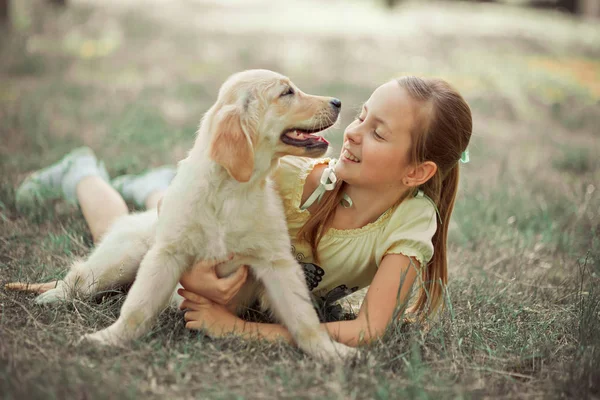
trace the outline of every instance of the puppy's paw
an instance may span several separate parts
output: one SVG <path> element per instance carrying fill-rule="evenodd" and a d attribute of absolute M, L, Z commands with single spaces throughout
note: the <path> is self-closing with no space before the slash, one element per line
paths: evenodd
<path fill-rule="evenodd" d="M 35 302 L 40 305 L 56 303 L 56 302 L 65 301 L 69 299 L 70 297 L 68 293 L 64 288 L 59 286 L 53 289 L 51 289 L 43 293 L 36 297 Z"/>
<path fill-rule="evenodd" d="M 119 346 L 122 344 L 120 340 L 117 335 L 113 334 L 106 329 L 90 334 L 87 334 L 81 337 L 80 342 L 89 343 L 98 345 L 109 346 Z"/>
<path fill-rule="evenodd" d="M 332 349 L 328 349 L 328 357 L 326 357 L 327 360 L 335 362 L 347 361 L 354 357 L 356 357 L 358 353 L 358 349 L 341 344 L 342 343 L 332 342 Z"/>
<path fill-rule="evenodd" d="M 331 338 L 327 337 L 327 339 L 322 341 L 319 345 L 312 347 L 308 352 L 313 356 L 323 361 L 327 362 L 338 363 L 348 361 L 357 356 L 359 350 L 334 341 Z"/>

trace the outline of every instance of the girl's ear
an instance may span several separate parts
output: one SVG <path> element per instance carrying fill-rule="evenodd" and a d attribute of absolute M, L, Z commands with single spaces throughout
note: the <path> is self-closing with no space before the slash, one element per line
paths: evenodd
<path fill-rule="evenodd" d="M 404 185 L 410 187 L 417 187 L 427 182 L 430 178 L 434 176 L 437 171 L 437 166 L 434 162 L 430 161 L 425 161 L 417 166 L 410 169 L 403 179 Z"/>
<path fill-rule="evenodd" d="M 254 151 L 252 139 L 246 133 L 242 128 L 240 119 L 242 111 L 235 106 L 223 106 L 215 116 L 216 120 L 213 124 L 212 140 L 210 146 L 210 157 L 216 162 L 225 168 L 232 177 L 240 182 L 246 182 L 250 180 L 254 166 Z"/>

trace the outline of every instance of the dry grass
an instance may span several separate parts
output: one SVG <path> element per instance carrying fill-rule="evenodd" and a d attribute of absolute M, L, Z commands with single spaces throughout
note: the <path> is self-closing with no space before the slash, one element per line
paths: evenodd
<path fill-rule="evenodd" d="M 475 121 L 470 163 L 464 167 L 461 190 L 451 229 L 450 258 L 451 266 L 447 311 L 425 331 L 415 326 L 392 326 L 383 340 L 366 348 L 375 361 L 369 366 L 363 358 L 340 368 L 316 364 L 290 346 L 228 339 L 214 341 L 184 329 L 180 314 L 166 313 L 152 333 L 124 350 L 86 349 L 76 344 L 77 337 L 114 321 L 124 297 L 121 292 L 44 309 L 35 305 L 31 296 L 0 291 L 0 395 L 7 399 L 38 398 L 379 398 L 598 398 L 600 394 L 600 229 L 599 96 L 598 27 L 566 17 L 509 9 L 443 4 L 405 6 L 388 16 L 358 1 L 336 21 L 340 3 L 331 1 L 322 11 L 332 25 L 322 30 L 318 19 L 297 22 L 305 11 L 289 14 L 264 26 L 281 34 L 260 31 L 261 19 L 237 26 L 206 21 L 234 21 L 250 7 L 241 2 L 234 8 L 191 1 L 169 9 L 160 1 L 150 6 L 104 7 L 76 2 L 62 15 L 30 2 L 20 2 L 13 37 L 3 37 L 0 59 L 0 283 L 15 280 L 43 281 L 61 276 L 72 258 L 86 255 L 93 243 L 79 211 L 58 201 L 24 216 L 14 207 L 14 189 L 29 171 L 44 166 L 80 144 L 92 146 L 114 176 L 179 160 L 191 145 L 200 116 L 214 100 L 218 86 L 229 74 L 245 68 L 266 67 L 286 73 L 306 91 L 340 97 L 344 103 L 342 128 L 379 83 L 403 73 L 444 76 L 464 93 L 472 107 Z M 347 25 L 358 14 L 373 22 Z M 392 34 L 382 28 L 398 24 Z M 339 144 L 341 129 L 331 136 Z M 361 301 L 354 296 L 345 306 Z"/>

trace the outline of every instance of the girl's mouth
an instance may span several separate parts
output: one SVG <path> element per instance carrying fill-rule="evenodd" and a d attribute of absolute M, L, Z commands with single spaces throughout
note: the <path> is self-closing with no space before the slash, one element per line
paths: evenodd
<path fill-rule="evenodd" d="M 356 163 L 360 163 L 360 159 L 359 159 L 351 153 L 346 149 L 344 149 L 342 153 L 342 158 L 350 162 Z"/>

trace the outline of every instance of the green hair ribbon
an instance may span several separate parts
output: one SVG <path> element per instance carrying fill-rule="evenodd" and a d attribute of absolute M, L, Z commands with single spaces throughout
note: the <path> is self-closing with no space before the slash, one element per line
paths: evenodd
<path fill-rule="evenodd" d="M 469 150 L 467 149 L 461 153 L 461 155 L 460 162 L 464 164 L 468 163 L 470 161 Z"/>

